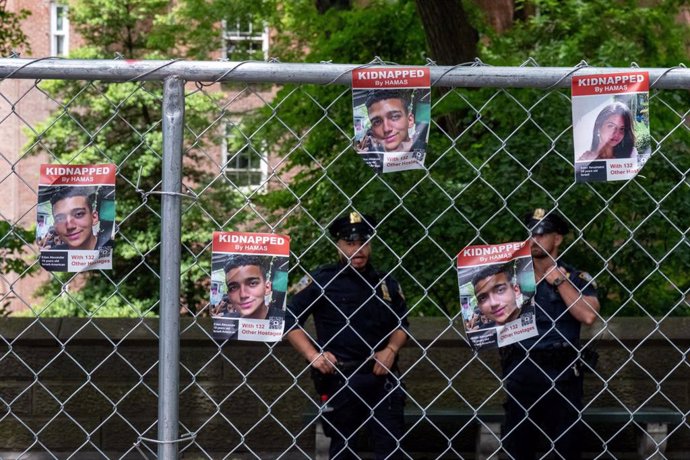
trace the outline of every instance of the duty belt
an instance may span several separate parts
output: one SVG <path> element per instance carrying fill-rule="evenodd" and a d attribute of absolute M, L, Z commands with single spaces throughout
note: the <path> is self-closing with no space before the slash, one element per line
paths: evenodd
<path fill-rule="evenodd" d="M 365 361 L 338 361 L 336 364 L 337 369 L 343 374 L 347 376 L 355 374 L 368 374 L 372 373 L 375 363 L 374 359 L 369 359 Z"/>
<path fill-rule="evenodd" d="M 511 364 L 529 359 L 541 367 L 556 368 L 571 366 L 577 361 L 578 355 L 578 350 L 570 346 L 568 347 L 563 347 L 540 349 L 525 350 L 521 348 L 513 347 L 506 347 L 501 350 L 501 358 L 504 364 Z"/>

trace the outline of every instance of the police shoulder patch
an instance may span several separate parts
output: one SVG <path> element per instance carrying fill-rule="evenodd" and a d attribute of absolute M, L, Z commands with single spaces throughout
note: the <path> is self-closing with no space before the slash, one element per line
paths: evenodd
<path fill-rule="evenodd" d="M 585 281 L 589 283 L 595 288 L 597 288 L 596 282 L 595 282 L 593 278 L 589 273 L 585 272 L 580 272 L 579 277 L 580 278 Z"/>
<path fill-rule="evenodd" d="M 387 302 L 391 302 L 392 300 L 386 281 L 384 280 L 381 284 L 382 295 L 384 300 Z"/>
<path fill-rule="evenodd" d="M 384 282 L 384 283 L 388 283 L 390 290 L 397 293 L 402 299 L 404 301 L 405 299 L 400 283 L 396 281 L 396 280 L 389 277 L 387 277 Z"/>
<path fill-rule="evenodd" d="M 307 274 L 300 279 L 297 284 L 293 285 L 290 289 L 291 294 L 296 294 L 300 292 L 309 286 L 313 281 L 311 275 Z"/>

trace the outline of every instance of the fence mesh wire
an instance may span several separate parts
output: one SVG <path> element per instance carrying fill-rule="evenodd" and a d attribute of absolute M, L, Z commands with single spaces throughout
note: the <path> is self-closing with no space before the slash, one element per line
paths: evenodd
<path fill-rule="evenodd" d="M 524 239 L 523 213 L 535 206 L 557 208 L 574 229 L 561 257 L 590 272 L 600 289 L 603 308 L 599 324 L 583 341 L 588 345 L 608 340 L 601 366 L 587 376 L 586 408 L 615 407 L 630 415 L 606 431 L 586 421 L 596 458 L 613 458 L 636 435 L 649 440 L 652 454 L 665 458 L 667 444 L 678 453 L 688 436 L 687 349 L 687 336 L 673 328 L 688 311 L 690 276 L 687 93 L 683 90 L 663 88 L 673 69 L 661 69 L 650 92 L 652 158 L 637 178 L 617 184 L 574 184 L 571 99 L 567 81 L 578 68 L 557 70 L 552 84 L 500 88 L 476 78 L 470 85 L 437 84 L 432 97 L 432 130 L 425 170 L 376 176 L 352 151 L 351 93 L 340 70 L 331 74 L 326 85 L 314 85 L 309 71 L 296 71 L 288 84 L 279 86 L 257 74 L 245 81 L 229 78 L 242 66 L 229 62 L 220 79 L 186 84 L 182 158 L 180 300 L 182 349 L 179 362 L 161 362 L 154 351 L 139 345 L 160 339 L 157 324 L 161 262 L 161 217 L 163 154 L 163 82 L 150 71 L 117 75 L 120 82 L 78 79 L 53 67 L 51 78 L 5 73 L 0 85 L 0 181 L 5 198 L 0 210 L 3 261 L 0 265 L 1 311 L 26 317 L 6 324 L 0 343 L 0 367 L 5 368 L 0 394 L 0 430 L 6 440 L 0 450 L 20 457 L 36 451 L 52 458 L 88 455 L 105 458 L 154 456 L 157 450 L 158 374 L 161 366 L 179 367 L 179 449 L 186 458 L 313 458 L 318 409 L 307 365 L 285 344 L 221 346 L 212 341 L 209 324 L 210 236 L 214 230 L 280 231 L 292 235 L 290 284 L 337 254 L 326 228 L 339 214 L 351 210 L 377 214 L 374 263 L 394 274 L 406 293 L 412 326 L 410 340 L 401 357 L 408 411 L 419 415 L 410 419 L 402 443 L 406 457 L 417 458 L 425 449 L 429 458 L 474 456 L 476 431 L 484 428 L 496 442 L 482 456 L 499 456 L 501 435 L 483 415 L 499 408 L 504 395 L 496 354 L 469 352 L 459 313 L 454 257 L 466 245 Z M 43 162 L 117 164 L 118 231 L 114 270 L 80 274 L 47 273 L 38 267 L 35 225 L 38 164 Z M 681 417 L 657 438 L 634 414 L 650 406 L 667 408 Z M 456 416 L 451 430 L 429 414 L 448 409 L 470 414 L 466 419 Z M 85 318 L 75 324 L 54 319 L 67 315 Z M 97 317 L 128 316 L 132 321 L 110 322 Z M 690 86 L 689 73 L 673 85 Z M 530 69 L 513 67 L 512 73 L 519 77 Z M 633 324 L 633 336 L 618 324 Z M 103 72 L 96 61 L 85 66 Z M 31 61 L 21 71 L 31 73 Z"/>

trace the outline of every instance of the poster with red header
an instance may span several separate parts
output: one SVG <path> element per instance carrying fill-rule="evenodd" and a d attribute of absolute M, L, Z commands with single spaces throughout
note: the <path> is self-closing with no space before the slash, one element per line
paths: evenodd
<path fill-rule="evenodd" d="M 38 193 L 36 240 L 40 252 L 39 262 L 42 267 L 49 271 L 77 272 L 100 269 L 112 269 L 112 257 L 114 244 L 116 207 L 115 194 L 116 164 L 78 165 L 67 165 L 41 164 Z"/>
<path fill-rule="evenodd" d="M 429 133 L 430 119 L 430 69 L 426 67 L 370 67 L 352 70 L 354 147 L 363 160 L 378 173 L 384 173 L 417 169 L 423 169 Z"/>
<path fill-rule="evenodd" d="M 629 72 L 585 75 L 573 76 L 572 81 L 572 111 L 573 123 L 575 176 L 576 182 L 590 182 L 628 180 L 634 178 L 651 156 L 651 138 L 649 128 L 649 74 L 645 71 L 633 71 Z"/>
<path fill-rule="evenodd" d="M 290 237 L 285 235 L 265 233 L 225 232 L 214 232 L 212 244 L 212 261 L 210 307 L 213 324 L 213 338 L 217 340 L 235 340 L 273 342 L 280 341 L 283 335 L 288 278 Z"/>
<path fill-rule="evenodd" d="M 501 347 L 538 335 L 535 319 L 534 297 L 536 286 L 529 241 L 486 245 L 478 245 L 468 246 L 461 250 L 457 257 L 457 263 L 461 313 L 468 341 L 474 350 L 480 350 Z"/>

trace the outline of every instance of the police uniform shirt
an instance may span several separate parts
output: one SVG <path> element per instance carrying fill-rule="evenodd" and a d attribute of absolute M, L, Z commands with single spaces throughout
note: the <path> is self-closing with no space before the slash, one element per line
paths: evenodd
<path fill-rule="evenodd" d="M 538 335 L 521 341 L 507 348 L 513 348 L 505 351 L 510 358 L 504 365 L 503 373 L 511 380 L 528 380 L 543 378 L 545 382 L 556 379 L 569 378 L 574 374 L 563 372 L 572 365 L 580 347 L 580 335 L 581 323 L 570 313 L 557 288 L 543 280 L 537 286 L 535 297 L 535 313 Z M 581 292 L 582 296 L 597 296 L 595 284 L 587 273 L 579 271 L 568 265 L 558 262 L 558 266 L 565 269 L 572 284 Z M 529 354 L 531 359 L 524 359 L 525 353 Z"/>
<path fill-rule="evenodd" d="M 400 328 L 407 329 L 406 305 L 397 282 L 389 276 L 376 271 L 369 264 L 360 272 L 347 265 L 335 264 L 322 267 L 301 280 L 301 290 L 293 296 L 288 305 L 285 320 L 285 330 L 289 331 L 297 321 L 302 327 L 310 315 L 314 316 L 318 345 L 325 351 L 330 351 L 341 361 L 364 361 L 371 356 L 372 351 L 380 351 L 386 347 L 390 334 Z"/>
<path fill-rule="evenodd" d="M 572 315 L 568 312 L 568 308 L 558 291 L 558 288 L 544 281 L 537 284 L 537 289 L 535 295 L 535 305 L 536 323 L 539 335 L 521 342 L 525 348 L 535 350 L 574 346 L 579 348 L 580 340 L 580 329 L 581 323 Z M 564 263 L 557 262 L 557 265 L 565 270 L 571 283 L 581 292 L 582 296 L 597 296 L 595 284 L 587 273 L 579 271 Z"/>

